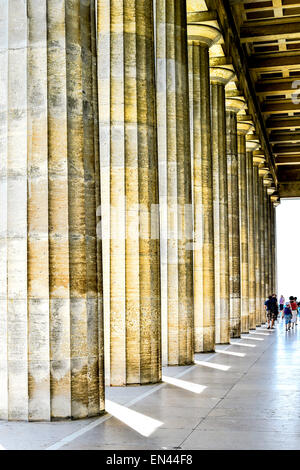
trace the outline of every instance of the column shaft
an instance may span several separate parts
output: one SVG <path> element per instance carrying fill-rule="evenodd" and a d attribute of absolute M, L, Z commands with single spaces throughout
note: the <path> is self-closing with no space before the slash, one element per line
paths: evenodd
<path fill-rule="evenodd" d="M 264 250 L 265 256 L 264 260 L 265 272 L 264 280 L 265 284 L 265 298 L 267 298 L 270 294 L 271 296 L 269 281 L 269 258 L 270 254 L 269 247 L 269 219 L 268 202 L 268 198 L 266 186 L 264 185 L 263 189 L 264 199 L 264 221 L 263 219 L 264 227 Z"/>
<path fill-rule="evenodd" d="M 191 107 L 192 111 L 193 159 L 193 178 L 194 232 L 194 316 L 195 352 L 204 352 L 213 351 L 215 346 L 215 301 L 214 278 L 214 250 L 213 203 L 212 174 L 211 122 L 210 99 L 209 58 L 208 46 L 201 43 L 194 42 L 189 45 Z"/>
<path fill-rule="evenodd" d="M 6 278 L 2 280 L 1 303 L 8 305 L 7 315 L 1 318 L 0 331 L 6 331 L 6 353 L 0 350 L 1 389 L 0 398 L 0 419 L 36 421 L 65 418 L 83 418 L 99 414 L 104 408 L 103 370 L 102 361 L 103 350 L 101 301 L 102 297 L 100 243 L 96 236 L 96 210 L 99 173 L 95 170 L 98 159 L 97 95 L 94 88 L 96 55 L 94 44 L 95 35 L 95 14 L 93 2 L 48 0 L 47 5 L 41 0 L 9 0 L 4 21 L 10 37 L 2 52 L 8 59 L 8 66 L 2 76 L 9 97 L 5 111 L 8 124 L 6 138 L 2 127 L 1 136 L 7 143 L 7 152 L 3 159 L 0 183 L 1 205 L 6 208 L 0 222 L 1 246 L 6 248 L 7 256 L 0 259 L 0 273 L 6 272 Z"/>
<path fill-rule="evenodd" d="M 194 347 L 193 342 L 193 276 L 191 198 L 191 165 L 188 84 L 188 62 L 187 39 L 186 4 L 185 0 L 174 2 L 166 0 L 156 0 L 156 53 L 158 144 L 159 166 L 159 186 L 161 217 L 161 273 L 163 344 L 163 362 L 170 365 L 179 365 L 190 364 L 193 360 Z"/>
<path fill-rule="evenodd" d="M 256 325 L 257 326 L 261 326 L 261 314 L 262 310 L 261 303 L 261 265 L 260 240 L 260 216 L 261 210 L 259 196 L 259 180 L 258 165 L 253 166 L 254 195 L 254 222 L 255 244 L 255 290 L 256 294 L 255 299 Z"/>
<path fill-rule="evenodd" d="M 156 122 L 154 56 L 153 8 L 146 0 L 136 2 L 129 0 L 98 0 L 98 73 L 100 132 L 100 152 L 104 202 L 103 225 L 108 231 L 104 236 L 110 240 L 104 247 L 104 264 L 110 268 L 105 271 L 105 284 L 108 288 L 109 302 L 105 313 L 109 361 L 107 367 L 109 384 L 117 385 L 154 383 L 161 379 L 160 316 L 160 277 L 158 197 L 158 167 L 156 141 Z"/>
<path fill-rule="evenodd" d="M 246 146 L 245 134 L 238 133 L 238 146 L 239 168 L 239 204 L 240 226 L 240 238 L 241 260 L 241 332 L 245 333 L 249 332 L 249 273 L 248 250 L 248 217 L 247 186 L 247 169 Z"/>
<path fill-rule="evenodd" d="M 273 246 L 272 240 L 273 228 L 272 211 L 272 207 L 269 195 L 268 195 L 267 199 L 268 205 L 268 236 L 269 256 L 269 285 L 270 295 L 274 293 L 273 276 L 273 249 L 272 244 Z"/>
<path fill-rule="evenodd" d="M 256 329 L 256 287 L 255 264 L 255 237 L 254 214 L 254 190 L 253 167 L 253 156 L 252 152 L 247 152 L 247 189 L 248 211 L 248 257 L 249 279 L 249 329 Z"/>
<path fill-rule="evenodd" d="M 240 238 L 239 215 L 239 191 L 238 168 L 237 130 L 237 122 L 236 113 L 232 111 L 228 111 L 226 115 L 227 129 L 227 157 L 228 179 L 228 207 L 229 229 L 229 258 L 230 276 L 229 280 L 230 300 L 230 336 L 235 338 L 240 337 L 241 329 L 241 294 L 240 271 Z"/>
<path fill-rule="evenodd" d="M 213 167 L 214 229 L 215 276 L 215 311 L 216 343 L 230 343 L 230 309 L 229 286 L 229 239 L 228 206 L 227 167 L 226 142 L 226 124 L 225 101 L 225 88 L 224 84 L 213 82 L 211 86 L 212 108 L 212 145 Z"/>
<path fill-rule="evenodd" d="M 260 246 L 261 268 L 261 309 L 262 315 L 261 320 L 264 324 L 266 320 L 264 310 L 264 303 L 266 299 L 265 276 L 265 245 L 264 241 L 265 237 L 264 222 L 264 190 L 263 179 L 260 175 L 259 180 L 259 197 L 260 209 L 259 213 L 260 233 Z"/>

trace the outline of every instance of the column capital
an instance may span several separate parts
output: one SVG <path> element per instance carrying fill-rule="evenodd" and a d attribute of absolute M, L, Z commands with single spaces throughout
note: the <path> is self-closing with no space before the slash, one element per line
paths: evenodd
<path fill-rule="evenodd" d="M 187 28 L 188 36 L 188 43 L 195 42 L 200 44 L 207 45 L 209 49 L 213 44 L 215 44 L 221 37 L 221 32 L 215 27 L 209 25 L 203 24 L 188 24 Z"/>
<path fill-rule="evenodd" d="M 264 153 L 262 149 L 258 149 L 253 152 L 253 162 L 255 166 L 259 166 L 263 164 L 266 160 L 265 154 Z"/>
<path fill-rule="evenodd" d="M 263 181 L 264 186 L 268 188 L 270 188 L 271 187 L 273 183 L 273 179 L 269 171 L 269 168 L 268 171 L 265 175 Z"/>
<path fill-rule="evenodd" d="M 237 125 L 237 129 L 239 134 L 245 135 L 249 133 L 250 131 L 250 130 L 254 128 L 253 124 L 252 124 L 248 122 L 238 122 Z"/>
<path fill-rule="evenodd" d="M 265 167 L 260 167 L 259 170 L 259 178 L 260 176 L 263 180 L 265 177 L 269 172 L 269 168 Z"/>
<path fill-rule="evenodd" d="M 254 133 L 246 135 L 246 145 L 247 151 L 253 151 L 257 150 L 260 146 L 260 141 L 258 136 Z"/>
<path fill-rule="evenodd" d="M 211 66 L 210 69 L 210 79 L 211 83 L 221 84 L 225 86 L 228 83 L 234 78 L 235 74 L 234 70 L 230 69 L 228 65 L 228 67 L 216 66 Z"/>
<path fill-rule="evenodd" d="M 246 106 L 246 102 L 244 97 L 241 96 L 237 98 L 232 97 L 228 98 L 226 98 L 226 111 L 231 111 L 237 114 L 239 112 L 245 108 Z"/>
<path fill-rule="evenodd" d="M 252 116 L 245 114 L 246 115 L 240 114 L 238 114 L 237 119 L 237 129 L 239 134 L 244 134 L 244 135 L 248 134 L 251 130 L 255 130 L 254 125 L 252 118 Z"/>
<path fill-rule="evenodd" d="M 270 199 L 274 206 L 275 207 L 277 207 L 280 203 L 280 199 L 279 195 L 277 191 L 276 191 L 271 195 Z"/>
<path fill-rule="evenodd" d="M 272 182 L 271 186 L 267 188 L 267 192 L 269 196 L 271 196 L 276 192 L 276 188 L 273 182 Z"/>

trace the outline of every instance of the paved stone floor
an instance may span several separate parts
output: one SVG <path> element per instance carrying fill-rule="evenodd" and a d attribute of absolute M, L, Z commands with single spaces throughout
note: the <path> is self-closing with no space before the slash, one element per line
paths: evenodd
<path fill-rule="evenodd" d="M 300 449 L 300 329 L 286 333 L 283 324 L 279 323 L 274 331 L 260 328 L 226 346 L 218 346 L 215 354 L 196 356 L 196 365 L 181 368 L 175 367 L 164 369 L 163 384 L 152 386 L 107 389 L 107 414 L 96 419 L 68 422 L 44 423 L 12 423 L 0 422 L 0 449 L 175 449 Z"/>

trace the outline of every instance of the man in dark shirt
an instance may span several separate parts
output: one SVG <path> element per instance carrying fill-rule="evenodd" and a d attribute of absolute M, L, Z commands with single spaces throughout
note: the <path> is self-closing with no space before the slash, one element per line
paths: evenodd
<path fill-rule="evenodd" d="M 267 329 L 274 329 L 274 323 L 277 318 L 278 314 L 278 306 L 277 299 L 275 294 L 272 294 L 274 295 L 268 297 L 267 301 L 265 303 L 265 307 L 266 309 L 268 326 Z"/>
<path fill-rule="evenodd" d="M 277 319 L 278 315 L 278 304 L 276 294 L 273 294 L 271 299 L 270 302 L 271 321 L 271 329 L 275 328 L 274 327 L 274 323 Z"/>

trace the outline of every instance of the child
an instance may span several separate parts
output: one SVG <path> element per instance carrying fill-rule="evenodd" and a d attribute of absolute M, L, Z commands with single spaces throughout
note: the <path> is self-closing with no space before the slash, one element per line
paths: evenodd
<path fill-rule="evenodd" d="M 296 298 L 295 298 L 291 301 L 290 305 L 292 312 L 292 329 L 294 329 L 294 325 L 296 324 L 297 326 L 297 319 L 298 307 L 296 302 Z"/>
<path fill-rule="evenodd" d="M 290 303 L 287 303 L 284 309 L 282 316 L 282 319 L 284 316 L 285 320 L 286 330 L 287 331 L 291 329 L 291 325 L 292 313 L 290 306 Z"/>

